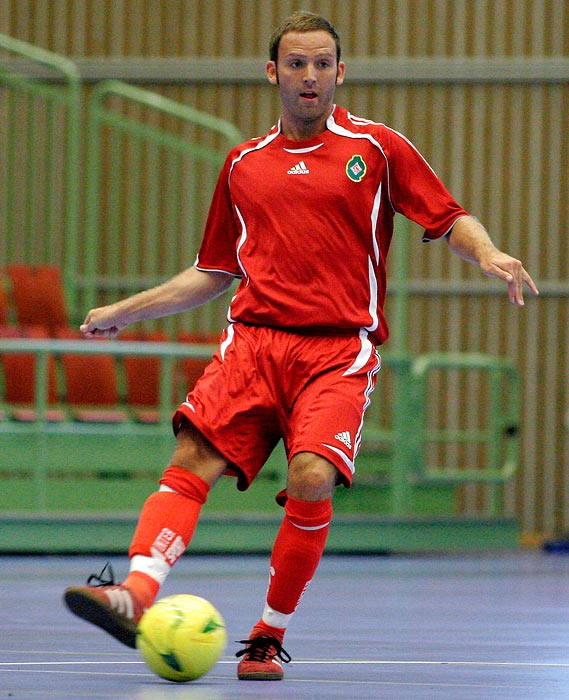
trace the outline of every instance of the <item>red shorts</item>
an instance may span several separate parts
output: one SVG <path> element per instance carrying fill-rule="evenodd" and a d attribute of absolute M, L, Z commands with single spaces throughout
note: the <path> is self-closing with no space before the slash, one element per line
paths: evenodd
<path fill-rule="evenodd" d="M 173 417 L 174 432 L 178 430 L 185 416 L 229 462 L 228 472 L 237 475 L 240 491 L 248 488 L 282 437 L 289 462 L 299 452 L 311 452 L 322 456 L 337 467 L 345 484 L 350 486 L 354 469 L 354 462 L 360 446 L 363 418 L 375 385 L 380 359 L 366 333 L 334 336 L 308 335 L 261 327 L 232 324 L 223 334 L 219 348 L 205 372 Z"/>

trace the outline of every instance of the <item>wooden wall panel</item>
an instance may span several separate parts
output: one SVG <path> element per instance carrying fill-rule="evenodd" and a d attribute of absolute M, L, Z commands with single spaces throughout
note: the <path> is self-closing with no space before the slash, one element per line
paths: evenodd
<path fill-rule="evenodd" d="M 323 13 L 336 24 L 341 34 L 346 55 L 360 56 L 493 56 L 566 55 L 569 50 L 568 26 L 569 7 L 564 0 L 375 0 L 115 0 L 4 0 L 0 5 L 0 31 L 52 50 L 70 55 L 143 56 L 265 56 L 268 36 L 277 23 L 295 9 L 306 9 Z"/>

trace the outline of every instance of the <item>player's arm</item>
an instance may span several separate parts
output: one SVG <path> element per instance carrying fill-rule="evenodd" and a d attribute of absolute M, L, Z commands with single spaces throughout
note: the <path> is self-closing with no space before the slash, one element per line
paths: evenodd
<path fill-rule="evenodd" d="M 508 295 L 511 302 L 519 306 L 524 306 L 523 289 L 524 282 L 535 295 L 540 294 L 532 278 L 523 266 L 521 261 L 501 251 L 495 246 L 486 230 L 476 218 L 471 216 L 466 216 L 458 219 L 446 237 L 447 242 L 451 250 L 461 258 L 471 263 L 478 264 L 485 275 L 505 281 L 508 286 Z"/>
<path fill-rule="evenodd" d="M 190 267 L 159 286 L 144 291 L 110 305 L 90 310 L 80 328 L 86 337 L 116 337 L 120 330 L 134 322 L 159 318 L 194 308 L 207 302 L 225 292 L 232 283 L 233 277 L 227 273 L 203 271 Z"/>

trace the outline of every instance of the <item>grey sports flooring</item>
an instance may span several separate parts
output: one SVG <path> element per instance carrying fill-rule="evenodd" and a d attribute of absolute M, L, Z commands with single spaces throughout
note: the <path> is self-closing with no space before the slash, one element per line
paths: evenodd
<path fill-rule="evenodd" d="M 60 599 L 66 585 L 84 582 L 88 574 L 99 571 L 106 560 L 98 557 L 0 557 L 0 699 L 29 700 L 75 699 L 80 700 L 230 700 L 250 699 L 435 700 L 544 700 L 569 697 L 569 556 L 527 553 L 464 557 L 356 557 L 326 556 L 288 631 L 285 647 L 293 657 L 282 682 L 245 682 L 236 680 L 234 652 L 241 647 L 232 641 L 245 638 L 260 613 L 268 578 L 266 557 L 200 557 L 187 554 L 173 571 L 161 595 L 186 592 L 206 597 L 220 609 L 227 623 L 229 644 L 224 658 L 210 673 L 191 684 L 173 684 L 156 677 L 144 666 L 137 652 L 122 646 L 106 634 L 69 614 Z M 125 577 L 127 558 L 111 558 L 118 579 Z"/>

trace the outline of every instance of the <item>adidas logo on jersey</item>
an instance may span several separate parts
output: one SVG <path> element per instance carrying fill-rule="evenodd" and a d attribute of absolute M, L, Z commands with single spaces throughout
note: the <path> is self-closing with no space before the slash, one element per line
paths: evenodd
<path fill-rule="evenodd" d="M 344 444 L 350 449 L 352 449 L 351 438 L 350 434 L 348 431 L 344 431 L 339 433 L 334 436 L 335 438 L 336 439 L 340 441 Z"/>
<path fill-rule="evenodd" d="M 301 174 L 309 174 L 310 172 L 303 160 L 298 163 L 289 170 L 287 172 L 292 175 Z"/>

